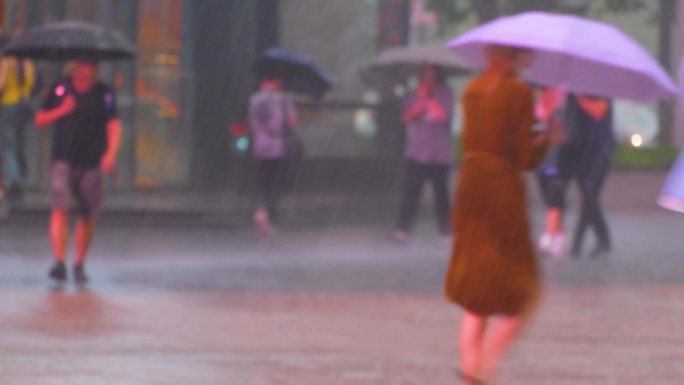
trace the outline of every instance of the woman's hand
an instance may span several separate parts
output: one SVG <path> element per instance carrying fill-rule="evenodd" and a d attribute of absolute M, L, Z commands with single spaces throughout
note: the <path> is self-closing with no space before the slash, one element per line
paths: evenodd
<path fill-rule="evenodd" d="M 551 145 L 557 145 L 563 143 L 567 138 L 565 126 L 561 120 L 557 119 L 551 119 L 546 126 L 549 133 L 549 141 Z"/>
<path fill-rule="evenodd" d="M 426 112 L 427 108 L 424 98 L 420 98 L 415 101 L 407 111 L 403 114 L 402 119 L 405 124 L 409 124 L 422 115 Z"/>

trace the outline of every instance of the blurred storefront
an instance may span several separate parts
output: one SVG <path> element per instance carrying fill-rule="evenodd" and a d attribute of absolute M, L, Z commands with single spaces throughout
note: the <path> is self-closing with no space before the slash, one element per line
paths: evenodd
<path fill-rule="evenodd" d="M 268 0 L 255 1 L 187 0 L 0 0 L 0 14 L 4 35 L 15 35 L 28 28 L 48 22 L 68 19 L 86 21 L 111 26 L 120 30 L 137 45 L 139 54 L 136 60 L 102 65 L 101 78 L 116 85 L 119 99 L 118 103 L 126 134 L 118 171 L 110 188 L 120 189 L 143 188 L 182 188 L 212 185 L 223 177 L 221 171 L 231 162 L 227 129 L 240 113 L 247 95 L 253 86 L 253 78 L 245 76 L 256 53 L 265 47 L 277 43 L 277 2 Z M 29 128 L 27 153 L 31 155 L 31 186 L 45 188 L 49 159 L 49 134 Z M 46 86 L 61 75 L 61 66 L 42 63 L 39 67 L 46 80 Z"/>
<path fill-rule="evenodd" d="M 653 53 L 668 62 L 668 25 L 663 5 L 674 0 L 647 1 L 577 0 L 506 0 L 473 2 L 465 0 L 300 0 L 289 2 L 271 0 L 0 0 L 0 18 L 4 34 L 15 34 L 33 26 L 56 20 L 75 19 L 110 25 L 122 31 L 138 45 L 139 55 L 135 61 L 103 65 L 102 76 L 118 86 L 120 112 L 128 134 L 112 189 L 241 188 L 249 185 L 253 171 L 244 154 L 237 154 L 228 127 L 244 119 L 247 97 L 255 84 L 249 67 L 259 51 L 275 43 L 311 56 L 336 77 L 336 87 L 321 104 L 306 104 L 301 107 L 302 122 L 301 133 L 305 146 L 307 162 L 296 182 L 310 189 L 310 182 L 320 179 L 330 184 L 327 189 L 378 183 L 377 175 L 387 175 L 386 187 L 394 183 L 402 145 L 402 128 L 395 110 L 386 111 L 380 96 L 396 92 L 394 85 L 384 92 L 373 80 L 366 79 L 364 69 L 381 48 L 392 45 L 412 44 L 439 44 L 492 17 L 532 9 L 571 12 L 617 24 Z M 47 181 L 49 134 L 30 129 L 28 154 L 34 154 L 30 167 L 32 186 L 44 189 Z M 53 79 L 60 75 L 60 68 L 41 64 L 41 69 Z M 457 93 L 467 79 L 462 79 L 454 83 Z M 648 106 L 650 113 L 656 114 L 656 106 Z M 368 170 L 368 181 L 360 175 Z"/>

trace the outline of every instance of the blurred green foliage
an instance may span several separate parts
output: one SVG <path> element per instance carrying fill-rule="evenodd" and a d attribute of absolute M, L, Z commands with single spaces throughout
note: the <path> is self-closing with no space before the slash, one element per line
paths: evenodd
<path fill-rule="evenodd" d="M 623 168 L 646 169 L 655 169 L 666 168 L 672 165 L 679 153 L 680 149 L 672 145 L 662 146 L 644 147 L 636 148 L 628 144 L 620 144 L 617 149 L 614 155 L 614 160 L 613 164 L 617 167 Z"/>
<path fill-rule="evenodd" d="M 680 151 L 680 148 L 670 145 L 665 145 L 642 147 L 636 148 L 627 143 L 620 143 L 615 152 L 613 158 L 613 166 L 617 168 L 628 169 L 641 169 L 645 170 L 652 169 L 665 169 L 670 167 L 676 159 Z M 457 163 L 461 162 L 462 151 L 460 137 L 456 137 L 454 146 Z"/>
<path fill-rule="evenodd" d="M 478 17 L 479 22 L 486 22 L 499 16 L 535 10 L 540 11 L 569 13 L 584 16 L 591 10 L 592 6 L 607 11 L 616 13 L 638 11 L 648 6 L 652 0 L 427 0 L 428 7 L 439 14 L 444 23 L 459 23 L 474 14 Z"/>

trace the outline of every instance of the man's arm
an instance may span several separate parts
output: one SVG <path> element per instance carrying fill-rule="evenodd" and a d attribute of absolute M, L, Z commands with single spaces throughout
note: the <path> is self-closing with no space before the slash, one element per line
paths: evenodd
<path fill-rule="evenodd" d="M 107 126 L 107 148 L 101 163 L 101 168 L 104 173 L 110 173 L 115 167 L 117 157 L 120 149 L 122 137 L 122 129 L 120 120 L 117 117 L 108 121 Z"/>
<path fill-rule="evenodd" d="M 75 109 L 76 105 L 76 101 L 73 95 L 67 95 L 59 106 L 53 109 L 42 109 L 38 111 L 35 116 L 35 125 L 40 128 L 43 128 L 50 125 L 54 123 L 60 119 L 68 115 Z"/>

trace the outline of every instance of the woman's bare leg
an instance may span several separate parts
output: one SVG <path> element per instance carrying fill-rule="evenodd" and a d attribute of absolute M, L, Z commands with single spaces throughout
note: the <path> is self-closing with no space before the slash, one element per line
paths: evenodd
<path fill-rule="evenodd" d="M 460 341 L 459 341 L 461 364 L 461 370 L 465 376 L 469 376 L 478 377 L 482 368 L 482 357 L 485 333 L 487 325 L 487 319 L 473 313 L 466 312 L 461 322 L 460 329 Z M 470 382 L 466 379 L 466 385 L 475 385 Z"/>
<path fill-rule="evenodd" d="M 551 208 L 547 211 L 546 222 L 546 232 L 552 234 L 562 234 L 564 231 L 562 224 L 562 211 L 558 208 Z"/>
<path fill-rule="evenodd" d="M 546 222 L 546 234 L 549 234 L 548 238 L 549 244 L 545 251 L 549 252 L 551 256 L 558 258 L 564 254 L 566 239 L 562 220 L 563 213 L 561 209 L 556 207 L 552 207 L 547 211 Z"/>
<path fill-rule="evenodd" d="M 528 324 L 538 307 L 539 299 L 535 299 L 521 315 L 503 317 L 491 321 L 484 337 L 484 342 L 482 350 L 481 371 L 483 378 L 490 382 L 495 380 L 498 374 L 502 360 L 509 350 L 513 343 Z"/>

